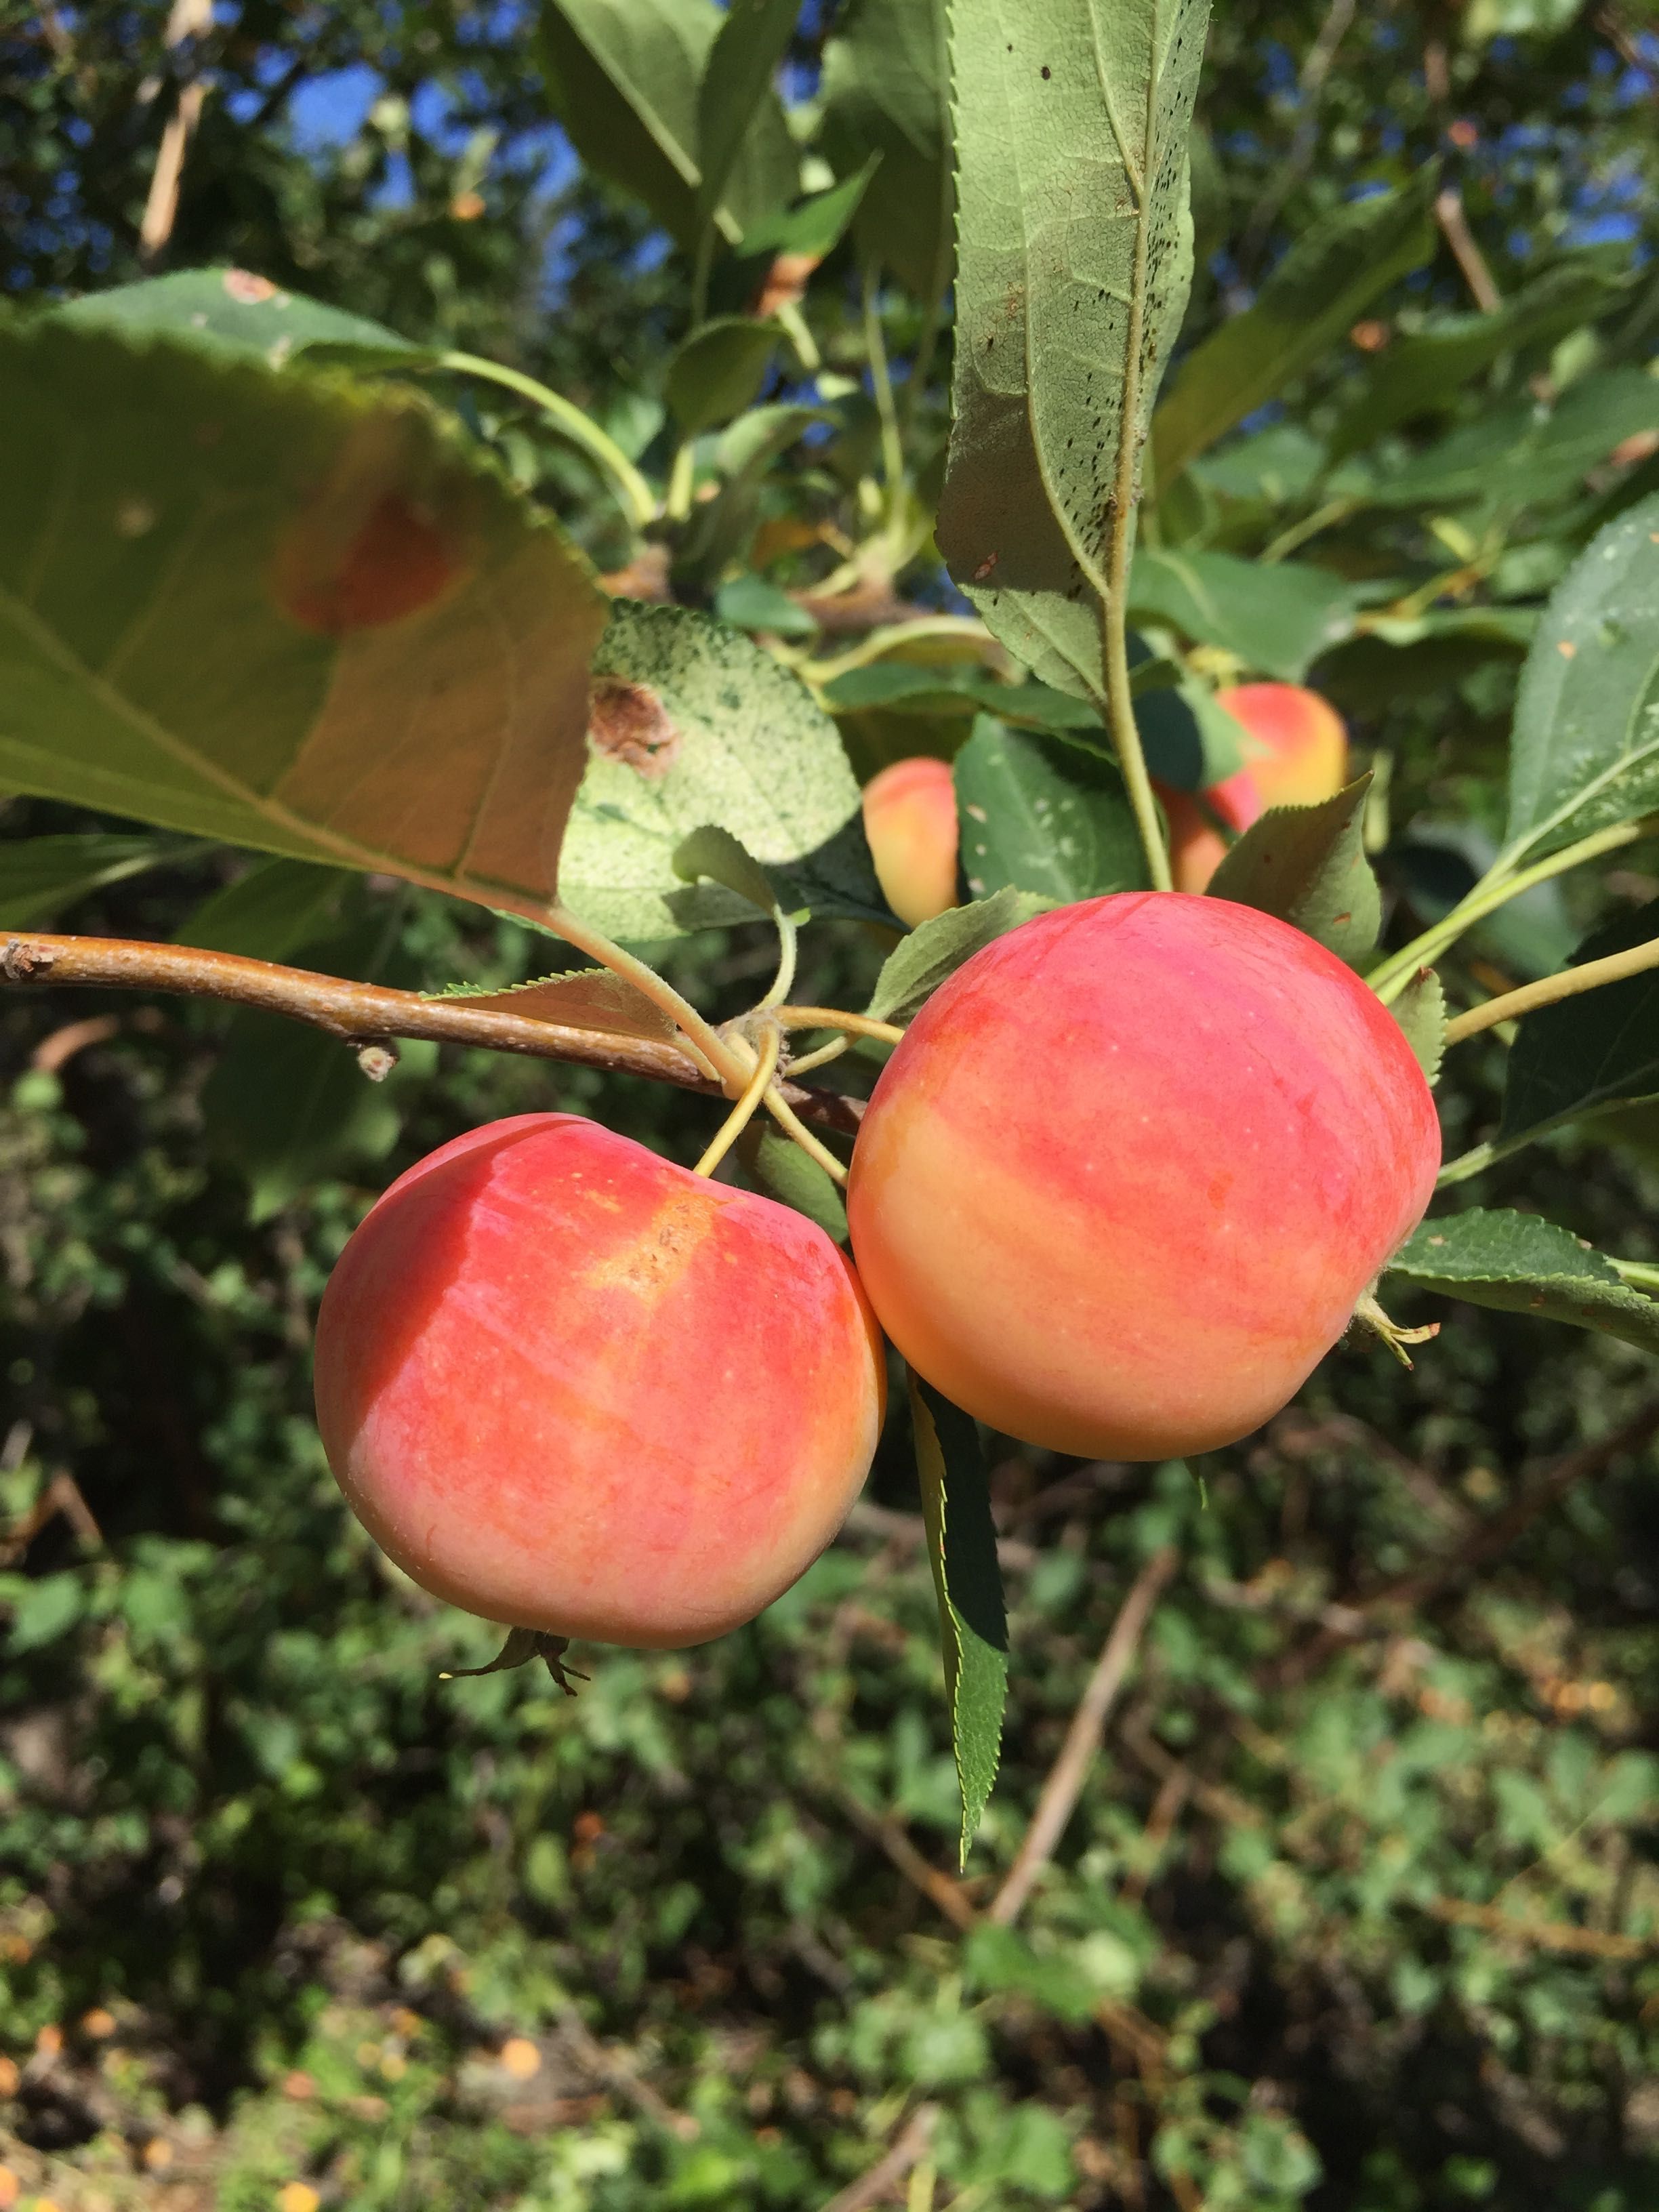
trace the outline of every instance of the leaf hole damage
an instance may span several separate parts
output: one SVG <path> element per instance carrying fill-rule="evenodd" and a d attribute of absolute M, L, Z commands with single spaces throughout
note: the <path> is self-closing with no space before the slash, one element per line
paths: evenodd
<path fill-rule="evenodd" d="M 657 693 L 647 685 L 618 677 L 604 676 L 594 679 L 590 696 L 589 742 L 596 753 L 632 769 L 649 781 L 665 775 L 676 763 L 680 749 L 680 732 Z"/>

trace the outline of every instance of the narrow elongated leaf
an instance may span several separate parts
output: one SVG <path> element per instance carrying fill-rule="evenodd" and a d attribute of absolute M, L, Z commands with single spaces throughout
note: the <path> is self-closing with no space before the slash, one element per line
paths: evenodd
<path fill-rule="evenodd" d="M 1155 482 L 1164 487 L 1198 454 L 1313 366 L 1370 305 L 1403 276 L 1431 258 L 1437 238 L 1430 211 L 1437 171 L 1431 165 L 1402 190 L 1346 204 L 1297 241 L 1266 278 L 1252 307 L 1226 322 L 1189 355 L 1153 419 Z"/>
<path fill-rule="evenodd" d="M 562 972 L 498 991 L 460 985 L 441 994 L 428 994 L 436 1004 L 461 999 L 475 1008 L 507 1012 L 559 1025 L 655 1042 L 673 1042 L 679 1033 L 671 1018 L 623 978 L 603 968 Z"/>
<path fill-rule="evenodd" d="M 1130 609 L 1139 620 L 1167 622 L 1194 642 L 1220 646 L 1253 669 L 1284 681 L 1297 681 L 1315 659 L 1352 632 L 1357 600 L 1353 588 L 1346 580 L 1306 563 L 1254 563 L 1222 552 L 1184 550 L 1153 552 L 1144 548 L 1136 555 L 1129 586 Z"/>
<path fill-rule="evenodd" d="M 799 254 L 819 260 L 829 254 L 839 242 L 856 215 L 865 194 L 879 166 L 881 156 L 873 154 L 864 164 L 830 188 L 808 196 L 793 207 L 764 219 L 744 234 L 741 249 L 745 258 L 764 253 Z"/>
<path fill-rule="evenodd" d="M 1220 863 L 1207 892 L 1279 916 L 1352 962 L 1374 947 L 1381 924 L 1381 896 L 1362 843 L 1363 817 L 1370 777 L 1366 774 L 1331 799 L 1312 806 L 1272 808 L 1247 830 Z"/>
<path fill-rule="evenodd" d="M 1011 732 L 990 717 L 981 717 L 955 763 L 963 866 L 969 890 L 978 897 L 1007 886 L 1061 903 L 1118 890 L 1146 887 L 1144 855 L 1121 776 L 1109 758 L 1058 737 Z"/>
<path fill-rule="evenodd" d="M 1608 1261 L 1554 1224 L 1510 1210 L 1475 1210 L 1423 1223 L 1391 1264 L 1388 1273 L 1473 1304 L 1566 1322 L 1622 1339 L 1647 1351 L 1659 1352 L 1659 1304 L 1626 1285 Z"/>
<path fill-rule="evenodd" d="M 817 913 L 880 921 L 886 912 L 862 833 L 859 793 L 835 726 L 797 678 L 748 637 L 689 609 L 617 600 L 594 661 L 589 763 L 566 832 L 560 895 L 577 911 L 616 937 L 645 941 L 754 918 L 752 906 L 715 884 L 688 884 L 674 864 L 683 839 L 714 822 L 738 839 L 797 903 Z"/>
<path fill-rule="evenodd" d="M 605 602 L 580 556 L 420 398 L 178 347 L 49 325 L 0 331 L 0 408 L 9 454 L 0 487 L 0 784 L 266 850 L 400 874 L 493 904 L 539 913 L 552 891 L 561 827 L 583 767 L 587 661 L 605 618 Z"/>
<path fill-rule="evenodd" d="M 684 248 L 696 247 L 700 183 L 698 97 L 709 56 L 725 18 L 713 0 L 544 0 L 541 40 L 553 104 L 579 155 L 589 167 L 644 203 Z M 781 106 L 769 89 L 759 100 L 715 216 L 720 234 L 734 246 L 746 230 L 796 198 L 799 166 Z"/>
<path fill-rule="evenodd" d="M 1506 353 L 1548 343 L 1595 320 L 1620 301 L 1626 288 L 1596 266 L 1565 262 L 1547 272 L 1503 302 L 1495 312 L 1450 315 L 1417 334 L 1396 340 L 1381 355 L 1359 394 L 1344 412 L 1328 443 L 1333 461 L 1358 450 L 1394 426 L 1425 411 L 1450 408 L 1460 388 Z"/>
<path fill-rule="evenodd" d="M 963 1809 L 959 1859 L 963 1865 L 997 1774 L 1008 1671 L 1006 1620 L 987 1473 L 975 1423 L 912 1371 L 910 1393 L 920 1484 L 940 1617 L 945 1684 Z"/>
<path fill-rule="evenodd" d="M 1160 371 L 1182 315 L 1192 270 L 1187 148 L 1207 15 L 1206 0 L 1152 0 L 1104 9 L 1086 0 L 1050 0 L 1038 11 L 994 0 L 957 0 L 951 20 L 959 204 L 954 423 L 937 537 L 951 573 L 999 637 L 1043 679 L 1071 691 L 1101 692 L 1100 613 L 1121 440 L 1145 437 Z"/>
<path fill-rule="evenodd" d="M 418 353 L 409 342 L 380 323 L 280 288 L 265 277 L 236 268 L 210 267 L 179 271 L 92 294 L 49 311 L 49 319 L 78 330 L 108 329 L 132 337 L 163 334 L 228 351 L 256 355 L 273 367 L 313 345 L 322 343 L 370 349 L 377 354 Z"/>
<path fill-rule="evenodd" d="M 1374 474 L 1366 495 L 1373 504 L 1399 507 L 1454 507 L 1480 500 L 1520 509 L 1577 492 L 1588 471 L 1604 461 L 1623 439 L 1659 426 L 1659 380 L 1634 368 L 1622 368 L 1585 377 L 1569 386 L 1553 410 L 1524 399 L 1493 409 L 1400 465 Z"/>
<path fill-rule="evenodd" d="M 679 348 L 669 367 L 665 391 L 668 405 L 684 431 L 692 435 L 730 420 L 751 404 L 763 384 L 779 337 L 778 325 L 769 321 L 731 316 L 706 324 L 692 332 Z"/>
<path fill-rule="evenodd" d="M 1447 1019 L 1443 987 L 1432 968 L 1420 968 L 1389 1008 L 1406 1036 L 1430 1084 L 1436 1082 L 1444 1054 Z"/>
<path fill-rule="evenodd" d="M 278 963 L 287 962 L 300 947 L 319 937 L 355 878 L 344 872 L 293 860 L 273 859 L 258 861 L 234 882 L 217 890 L 191 913 L 175 933 L 176 941 L 205 949 Z"/>
<path fill-rule="evenodd" d="M 799 10 L 800 0 L 731 0 L 709 52 L 697 97 L 697 154 L 700 173 L 696 217 L 700 230 L 709 222 L 725 195 L 733 169 L 763 103 L 771 95 L 775 73 L 787 50 Z"/>
<path fill-rule="evenodd" d="M 868 179 L 855 218 L 855 239 L 864 256 L 888 268 L 917 298 L 930 305 L 939 300 L 951 277 L 953 192 L 945 0 L 854 0 L 825 48 L 822 86 L 825 104 L 823 142 L 830 158 L 843 178 L 862 172 Z"/>
<path fill-rule="evenodd" d="M 846 672 L 824 688 L 826 702 L 837 713 L 881 708 L 923 716 L 955 711 L 969 715 L 982 709 L 1018 727 L 1091 731 L 1105 741 L 1097 712 L 1089 703 L 1036 681 L 1023 684 L 1004 684 L 977 663 L 959 661 L 927 664 L 883 659 Z"/>
<path fill-rule="evenodd" d="M 1511 749 L 1507 852 L 1540 857 L 1603 826 L 1635 817 L 1659 806 L 1659 494 L 1627 510 L 1597 536 L 1557 588 L 1546 610 L 1522 676 Z"/>
<path fill-rule="evenodd" d="M 115 833 L 89 832 L 0 842 L 0 927 L 21 927 L 42 922 L 92 892 L 200 851 L 201 848 L 182 840 Z"/>
<path fill-rule="evenodd" d="M 1030 916 L 1044 902 L 1007 885 L 988 896 L 951 909 L 924 922 L 908 934 L 884 963 L 866 1012 L 875 1019 L 894 1022 L 908 1018 L 936 988 L 975 952 Z"/>
<path fill-rule="evenodd" d="M 1659 1097 L 1659 971 L 1650 970 L 1544 1006 L 1522 1018 L 1508 1061 L 1499 1142 L 1544 1133 L 1602 1109 Z M 1574 966 L 1650 943 L 1659 933 L 1659 900 L 1593 933 L 1573 953 Z"/>

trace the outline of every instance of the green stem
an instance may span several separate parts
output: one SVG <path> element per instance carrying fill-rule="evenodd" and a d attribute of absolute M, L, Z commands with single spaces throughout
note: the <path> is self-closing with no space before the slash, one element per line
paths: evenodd
<path fill-rule="evenodd" d="M 793 983 L 796 970 L 798 950 L 798 932 L 795 921 L 778 907 L 772 909 L 772 918 L 779 933 L 780 945 L 779 965 L 772 985 L 755 1012 L 769 1012 L 781 1006 Z"/>
<path fill-rule="evenodd" d="M 793 301 L 786 301 L 774 310 L 775 318 L 788 336 L 805 375 L 816 375 L 823 366 L 821 353 L 799 305 Z"/>
<path fill-rule="evenodd" d="M 1362 503 L 1350 496 L 1331 500 L 1300 521 L 1288 527 L 1268 544 L 1258 558 L 1264 564 L 1277 563 L 1331 525 L 1344 519 Z"/>
<path fill-rule="evenodd" d="M 1102 635 L 1109 722 L 1154 889 L 1168 891 L 1172 888 L 1170 860 L 1135 720 L 1127 652 L 1127 603 L 1139 459 L 1140 366 L 1148 267 L 1150 212 L 1146 204 L 1147 179 L 1130 172 L 1129 180 L 1137 201 L 1133 267 L 1130 290 L 1115 482 L 1109 508 L 1106 592 L 1102 603 Z M 1149 88 L 1146 167 L 1152 168 L 1152 93 Z"/>
<path fill-rule="evenodd" d="M 1611 1263 L 1624 1280 L 1637 1288 L 1651 1292 L 1659 1292 L 1659 1267 L 1653 1264 L 1613 1258 Z"/>
<path fill-rule="evenodd" d="M 544 915 L 545 927 L 627 981 L 669 1017 L 707 1065 L 710 1073 L 735 1093 L 745 1085 L 750 1070 L 717 1030 L 656 971 L 556 902 Z"/>
<path fill-rule="evenodd" d="M 1444 1042 L 1449 1046 L 1504 1021 L 1518 1019 L 1534 1011 L 1589 990 L 1614 983 L 1659 966 L 1659 937 L 1632 949 L 1566 969 L 1486 1001 L 1454 1019 L 1447 1027 Z"/>
<path fill-rule="evenodd" d="M 1652 817 L 1596 832 L 1515 873 L 1513 861 L 1502 856 L 1457 906 L 1370 972 L 1367 981 L 1386 1005 L 1394 1001 L 1418 968 L 1432 963 L 1474 923 L 1530 888 L 1601 854 L 1620 848 L 1650 832 Z"/>
<path fill-rule="evenodd" d="M 774 1078 L 781 1052 L 783 1034 L 775 1022 L 769 1027 L 758 1054 L 751 1077 L 723 1124 L 691 1171 L 699 1176 L 711 1176 L 757 1111 Z"/>
<path fill-rule="evenodd" d="M 665 519 L 676 523 L 685 521 L 690 514 L 695 487 L 695 441 L 688 436 L 675 453 L 664 505 Z"/>
<path fill-rule="evenodd" d="M 610 482 L 627 514 L 636 526 L 642 529 L 656 517 L 657 501 L 649 484 L 613 441 L 573 404 L 531 377 L 487 359 L 464 352 L 448 350 L 440 357 L 440 367 L 497 384 L 536 404 L 571 444 L 585 453 Z"/>
<path fill-rule="evenodd" d="M 884 473 L 887 487 L 890 517 L 896 513 L 898 495 L 906 477 L 902 439 L 896 411 L 878 301 L 878 270 L 875 263 L 867 259 L 861 267 L 861 281 L 864 329 L 875 401 L 880 420 Z"/>

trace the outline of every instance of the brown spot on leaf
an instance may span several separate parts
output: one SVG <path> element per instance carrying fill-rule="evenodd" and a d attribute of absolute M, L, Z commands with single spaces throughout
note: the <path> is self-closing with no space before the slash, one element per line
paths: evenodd
<path fill-rule="evenodd" d="M 258 304 L 275 298 L 278 289 L 271 280 L 246 270 L 231 269 L 225 272 L 222 280 L 223 289 L 228 297 L 240 304 Z"/>
<path fill-rule="evenodd" d="M 679 751 L 680 733 L 657 693 L 649 687 L 622 678 L 598 677 L 592 686 L 588 738 L 597 753 L 619 762 L 650 779 L 660 778 L 672 767 Z"/>
<path fill-rule="evenodd" d="M 463 569 L 460 554 L 433 515 L 394 490 L 380 495 L 355 531 L 342 542 L 334 525 L 337 518 L 321 507 L 303 516 L 282 544 L 275 563 L 274 593 L 283 611 L 304 628 L 330 636 L 384 626 L 419 611 L 440 598 Z"/>

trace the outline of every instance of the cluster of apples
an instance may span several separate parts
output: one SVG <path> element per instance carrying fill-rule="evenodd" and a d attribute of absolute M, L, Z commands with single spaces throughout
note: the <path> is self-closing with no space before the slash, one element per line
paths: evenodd
<path fill-rule="evenodd" d="M 1233 1442 L 1282 1407 L 1348 1325 L 1357 1303 L 1427 1207 L 1440 1152 L 1431 1095 L 1396 1023 L 1351 969 L 1307 936 L 1254 908 L 1182 892 L 1113 894 L 1041 915 L 978 952 L 929 998 L 876 1083 L 854 1151 L 848 1197 L 852 1260 L 804 1216 L 765 1197 L 707 1180 L 579 1115 L 530 1114 L 468 1133 L 419 1163 L 387 1189 L 350 1240 L 325 1291 L 316 1337 L 317 1407 L 327 1456 L 352 1506 L 386 1552 L 428 1591 L 487 1618 L 548 1635 L 662 1648 L 702 1642 L 750 1619 L 795 1580 L 834 1535 L 868 1472 L 885 1412 L 885 1335 L 919 1373 L 980 1420 L 1041 1446 L 1092 1457 L 1164 1458 Z M 896 772 L 871 793 L 870 836 L 895 911 L 919 920 L 956 900 L 956 811 L 909 805 Z M 1255 767 L 1257 806 L 1286 788 Z M 1329 764 L 1328 724 L 1308 715 Z"/>

